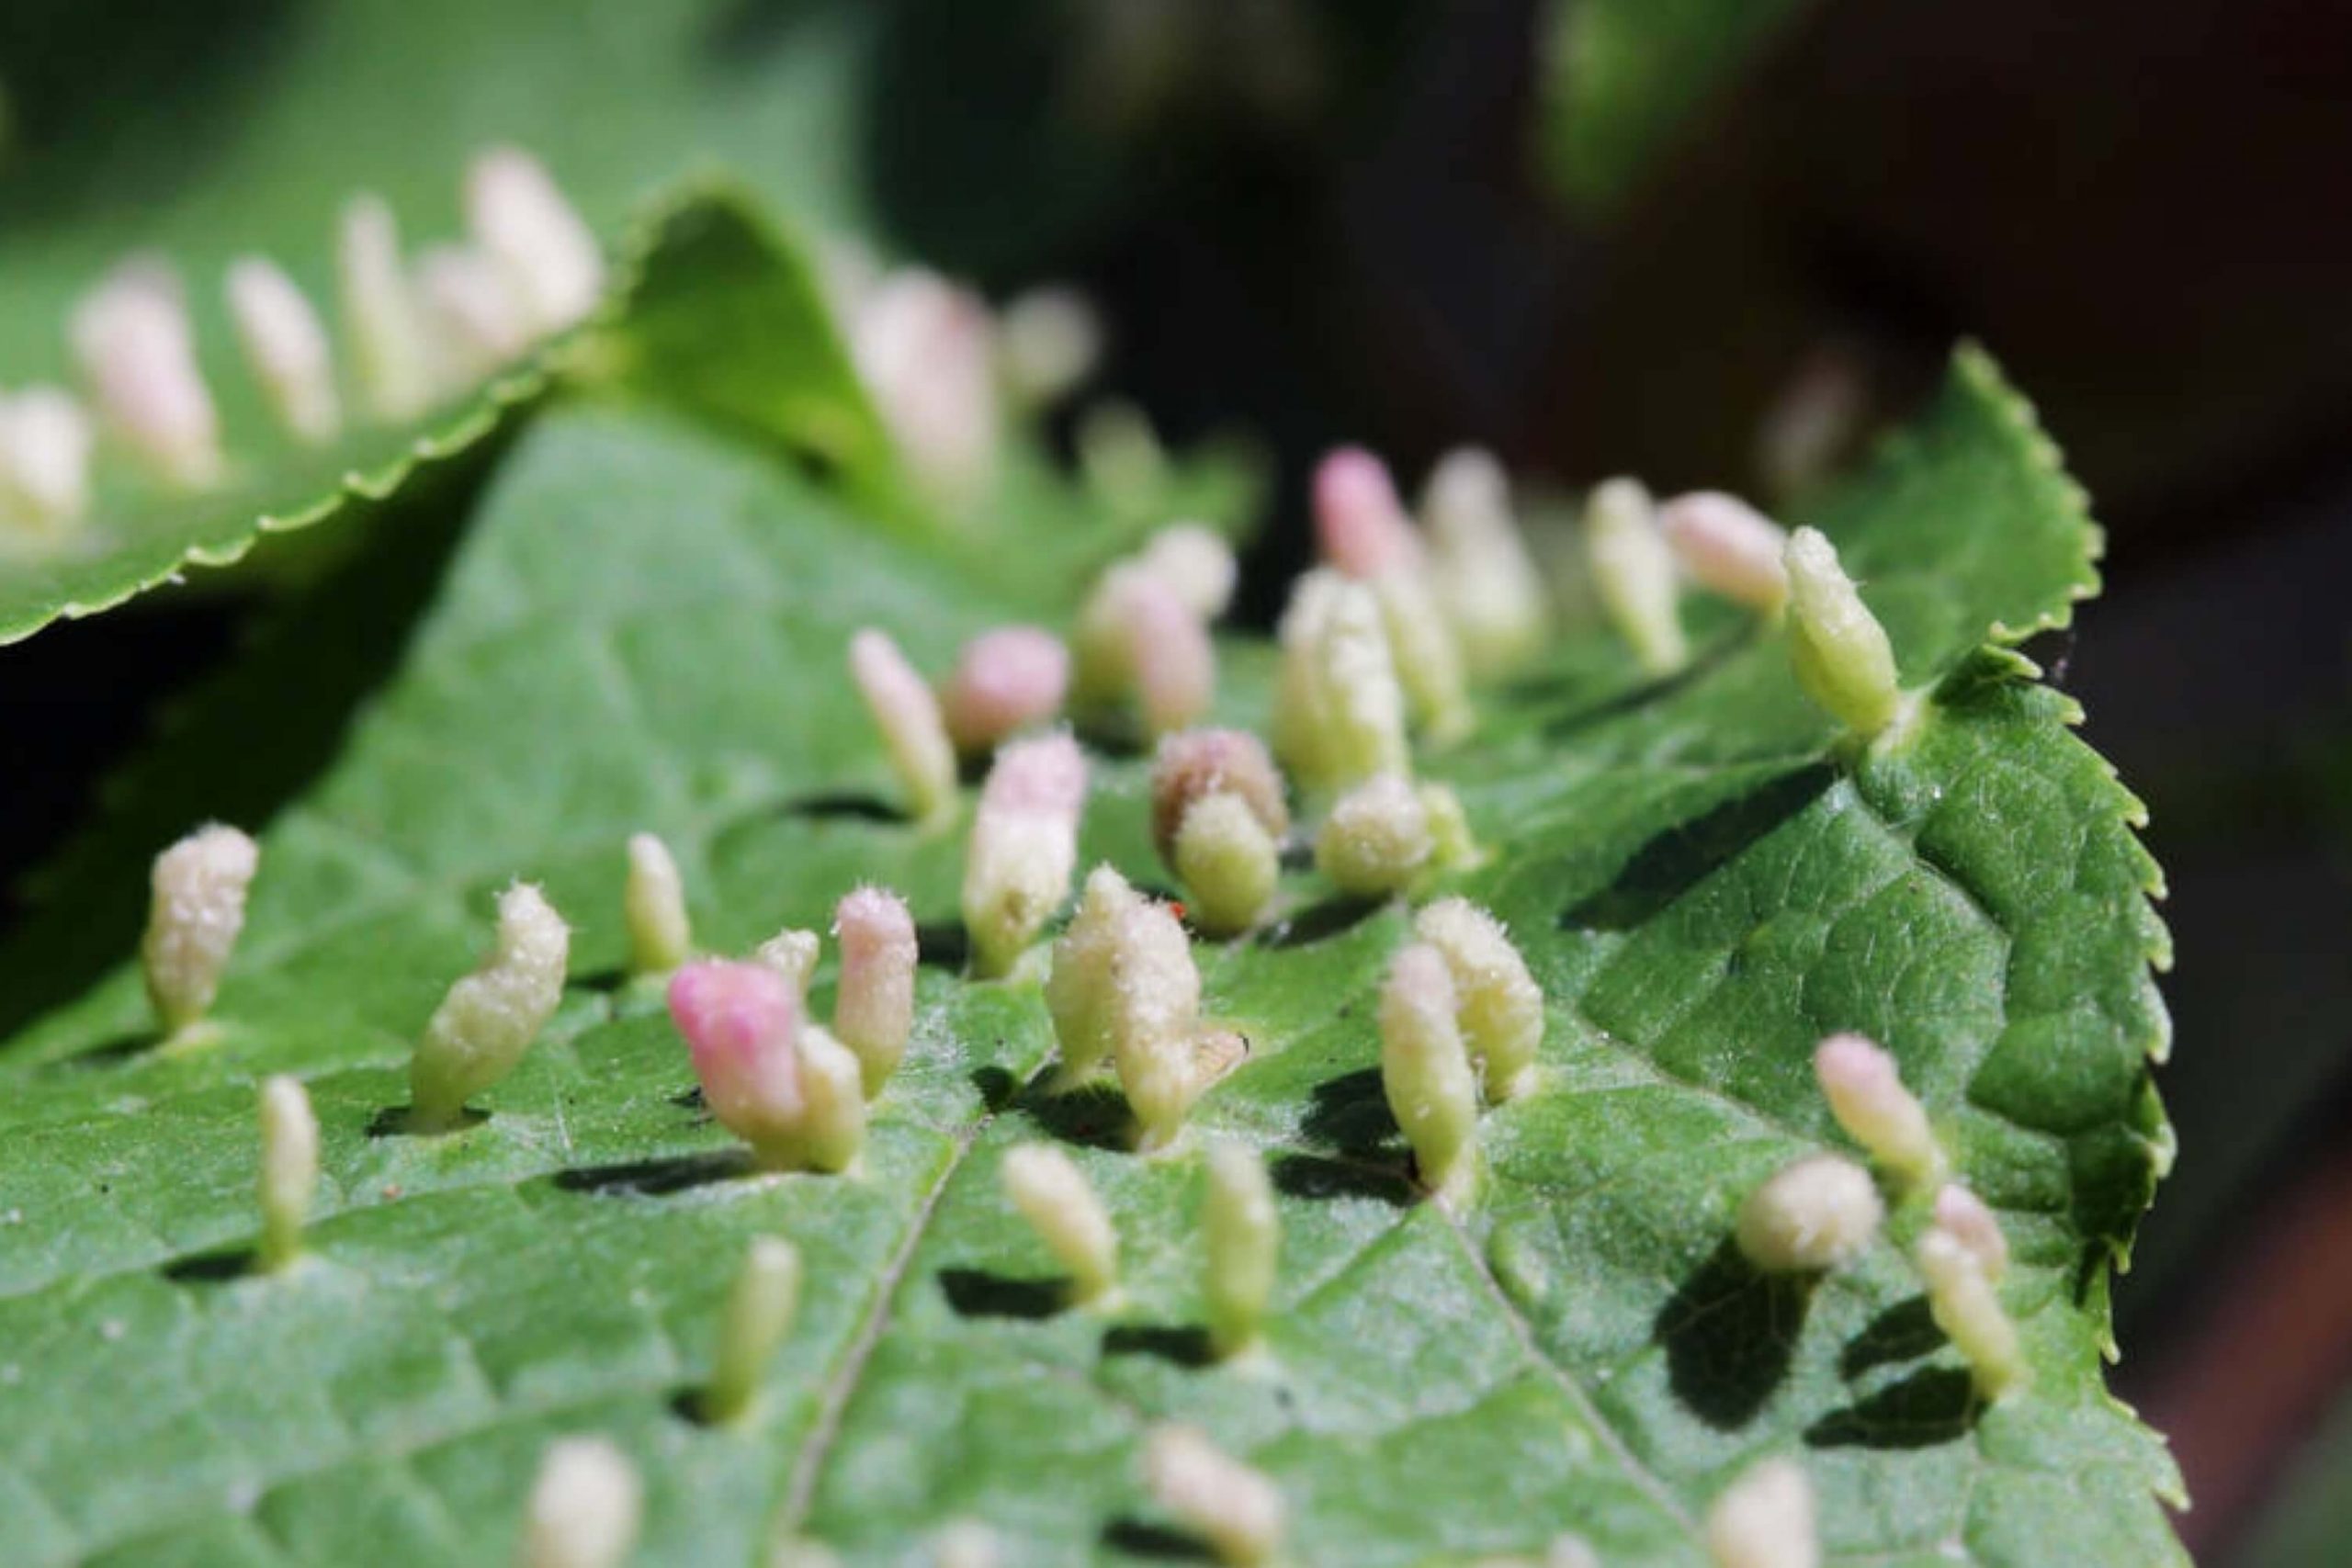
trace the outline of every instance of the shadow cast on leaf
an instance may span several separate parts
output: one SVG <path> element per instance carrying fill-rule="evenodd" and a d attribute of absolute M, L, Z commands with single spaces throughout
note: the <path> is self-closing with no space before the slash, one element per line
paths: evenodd
<path fill-rule="evenodd" d="M 1021 1279 L 980 1269 L 958 1268 L 941 1269 L 938 1281 L 952 1309 L 961 1316 L 1039 1320 L 1057 1314 L 1069 1302 L 1067 1278 Z"/>
<path fill-rule="evenodd" d="M 160 1272 L 164 1278 L 176 1283 L 208 1285 L 227 1283 L 254 1275 L 258 1257 L 251 1247 L 236 1247 L 206 1252 L 174 1260 L 162 1268 Z"/>
<path fill-rule="evenodd" d="M 1265 929 L 1258 940 L 1262 946 L 1273 951 L 1288 951 L 1315 944 L 1347 934 L 1385 908 L 1385 901 L 1335 895 Z"/>
<path fill-rule="evenodd" d="M 1610 886 L 1563 913 L 1558 923 L 1563 930 L 1629 931 L 1640 928 L 1697 885 L 1811 805 L 1831 787 L 1838 773 L 1825 763 L 1797 769 L 1651 839 L 1624 863 Z"/>
<path fill-rule="evenodd" d="M 836 790 L 812 793 L 789 798 L 775 807 L 775 815 L 821 820 L 855 821 L 894 826 L 906 826 L 910 819 L 898 805 L 869 792 Z"/>
<path fill-rule="evenodd" d="M 1379 1158 L 1400 1132 L 1387 1100 L 1379 1069 L 1363 1067 L 1314 1085 L 1300 1129 L 1307 1138 L 1350 1158 Z"/>
<path fill-rule="evenodd" d="M 1374 1164 L 1302 1154 L 1287 1154 L 1273 1160 L 1270 1172 L 1274 1187 L 1285 1195 L 1312 1201 L 1346 1198 L 1365 1198 L 1401 1208 L 1418 1201 L 1420 1194 L 1401 1165 Z"/>
<path fill-rule="evenodd" d="M 1746 633 L 1716 641 L 1704 649 L 1681 669 L 1665 676 L 1648 680 L 1600 701 L 1571 708 L 1544 723 L 1545 737 L 1555 741 L 1571 738 L 1616 717 L 1636 712 L 1674 696 L 1700 682 L 1743 648 L 1749 639 Z M 1533 701 L 1543 683 L 1522 682 L 1514 688 L 1513 696 Z"/>
<path fill-rule="evenodd" d="M 1133 1119 L 1122 1093 L 1109 1082 L 1091 1082 L 1059 1094 L 1048 1092 L 1044 1079 L 1021 1090 L 1011 1107 L 1032 1121 L 1043 1132 L 1058 1141 L 1124 1153 L 1132 1147 Z"/>
<path fill-rule="evenodd" d="M 1903 1450 L 1933 1447 L 1962 1438 L 1973 1426 L 1979 1409 L 1969 1373 L 1953 1368 L 1921 1368 L 1848 1407 L 1826 1414 L 1805 1429 L 1803 1439 L 1815 1448 L 1858 1447 L 1883 1450 Z"/>
<path fill-rule="evenodd" d="M 591 972 L 568 976 L 566 983 L 568 988 L 582 990 L 609 998 L 616 997 L 638 977 L 624 965 L 615 964 Z"/>
<path fill-rule="evenodd" d="M 153 1031 L 145 1031 L 102 1041 L 66 1056 L 45 1063 L 37 1070 L 45 1075 L 66 1075 L 114 1067 L 140 1058 L 159 1048 L 164 1037 Z"/>
<path fill-rule="evenodd" d="M 1164 1561 L 1215 1562 L 1217 1557 L 1204 1542 L 1181 1532 L 1127 1516 L 1109 1521 L 1102 1532 L 1103 1546 L 1130 1556 Z"/>
<path fill-rule="evenodd" d="M 412 1124 L 413 1108 L 406 1103 L 380 1108 L 370 1119 L 365 1129 L 366 1135 L 372 1139 L 391 1137 L 444 1138 L 479 1127 L 491 1120 L 490 1112 L 470 1109 L 463 1111 L 456 1120 L 447 1124 L 419 1127 Z"/>
<path fill-rule="evenodd" d="M 968 931 L 958 920 L 921 923 L 917 926 L 918 963 L 960 975 L 968 967 L 971 953 Z"/>
<path fill-rule="evenodd" d="M 1102 1345 L 1102 1353 L 1107 1356 L 1141 1355 L 1155 1357 L 1184 1369 L 1199 1369 L 1212 1364 L 1215 1359 L 1207 1331 L 1198 1325 L 1123 1325 L 1106 1329 Z"/>
<path fill-rule="evenodd" d="M 1842 1349 L 1839 1363 L 1840 1375 L 1850 1381 L 1877 1367 L 1916 1359 L 1942 1347 L 1947 1338 L 1936 1325 L 1925 1296 L 1894 1304 L 1879 1314 Z"/>
<path fill-rule="evenodd" d="M 447 564 L 481 488 L 522 420 L 509 420 L 483 441 L 447 461 L 421 468 L 384 502 L 357 503 L 331 526 L 342 552 L 318 581 L 260 621 L 245 649 L 174 704 L 183 717 L 109 790 L 105 833 L 74 839 L 45 870 L 41 885 L 57 896 L 28 896 L 18 911 L 6 950 L 8 983 L 0 988 L 0 1037 L 81 995 L 136 948 L 148 909 L 147 856 L 207 818 L 256 828 L 271 820 L 345 752 L 349 717 L 394 673 L 424 608 L 442 586 Z M 66 639 L 113 636 L 114 616 L 53 629 Z M 51 902 L 71 905 L 71 918 L 40 918 Z"/>
<path fill-rule="evenodd" d="M 1111 761 L 1136 761 L 1150 755 L 1151 744 L 1135 717 L 1118 711 L 1097 711 L 1080 715 L 1073 725 L 1076 737 L 1087 750 Z"/>
<path fill-rule="evenodd" d="M 1727 1237 L 1684 1281 L 1657 1314 L 1652 1332 L 1668 1356 L 1670 1386 L 1677 1399 L 1707 1425 L 1725 1431 L 1744 1426 L 1757 1415 L 1786 1380 L 1815 1280 L 1808 1277 L 1767 1275 L 1756 1269 Z"/>
<path fill-rule="evenodd" d="M 970 1081 L 988 1112 L 991 1114 L 1000 1113 L 1007 1108 L 1020 1086 L 1020 1082 L 1011 1071 L 1000 1065 L 988 1065 L 976 1069 L 970 1076 Z"/>
<path fill-rule="evenodd" d="M 605 1195 L 667 1195 L 749 1175 L 754 1168 L 748 1151 L 739 1148 L 564 1170 L 552 1179 L 559 1190 Z"/>

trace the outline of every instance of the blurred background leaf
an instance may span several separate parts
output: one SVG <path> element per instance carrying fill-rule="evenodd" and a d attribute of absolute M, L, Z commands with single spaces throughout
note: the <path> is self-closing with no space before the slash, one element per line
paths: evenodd
<path fill-rule="evenodd" d="M 1627 194 L 1739 70 L 1784 24 L 1815 0 L 1554 0 L 1542 18 L 1542 144 L 1552 178 L 1567 197 L 1604 210 Z"/>

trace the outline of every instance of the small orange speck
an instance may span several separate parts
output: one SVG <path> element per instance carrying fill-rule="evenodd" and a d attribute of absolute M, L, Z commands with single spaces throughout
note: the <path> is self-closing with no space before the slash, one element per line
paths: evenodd
<path fill-rule="evenodd" d="M 381 1196 L 387 1200 L 396 1200 L 401 1195 L 402 1188 L 398 1184 L 387 1184 L 381 1190 Z"/>

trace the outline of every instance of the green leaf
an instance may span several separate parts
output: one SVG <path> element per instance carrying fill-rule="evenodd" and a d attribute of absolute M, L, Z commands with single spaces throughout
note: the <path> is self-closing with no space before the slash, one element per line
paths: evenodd
<path fill-rule="evenodd" d="M 706 178 L 689 182 L 660 204 L 635 248 L 646 258 L 631 270 L 607 322 L 573 348 L 574 372 L 584 384 L 665 404 L 699 420 L 823 465 L 854 495 L 910 513 L 888 438 L 851 364 L 807 247 L 762 217 L 752 194 L 729 181 Z"/>
<path fill-rule="evenodd" d="M 1021 1564 L 1145 1560 L 1172 1549 L 1136 1470 L 1150 1422 L 1193 1420 L 1282 1485 L 1299 1561 L 1409 1564 L 1532 1551 L 1572 1529 L 1611 1562 L 1702 1562 L 1695 1523 L 1726 1481 L 1764 1453 L 1794 1455 L 1815 1482 L 1831 1562 L 2181 1562 L 2159 1502 L 2179 1492 L 2163 1446 L 2104 1392 L 2108 1275 L 2169 1152 L 2146 1068 L 2165 1028 L 2147 969 L 2164 952 L 2129 798 L 2066 728 L 2070 706 L 1985 632 L 2060 623 L 2091 582 L 2092 530 L 2023 405 L 1972 355 L 1923 422 L 1822 515 L 1932 707 L 1907 748 L 1858 757 L 1797 692 L 1778 634 L 1711 613 L 1690 672 L 1645 686 L 1618 647 L 1577 638 L 1431 768 L 1456 783 L 1492 858 L 1462 886 L 1508 918 L 1549 998 L 1542 1089 L 1485 1117 L 1483 1196 L 1457 1215 L 1417 1197 L 1379 1087 L 1372 997 L 1408 912 L 1336 904 L 1295 873 L 1282 919 L 1260 938 L 1199 949 L 1210 1010 L 1252 1045 L 1194 1120 L 1268 1152 L 1285 1232 L 1269 1357 L 1254 1367 L 1200 1365 L 1196 1156 L 1148 1163 L 1125 1151 L 1116 1100 L 1042 1096 L 1052 1036 L 1035 982 L 968 983 L 950 962 L 960 847 L 872 807 L 888 776 L 840 665 L 851 628 L 884 624 L 931 670 L 971 630 L 1076 595 L 1077 566 L 1015 527 L 983 554 L 876 530 L 825 489 L 663 417 L 587 408 L 542 419 L 503 470 L 404 655 L 322 776 L 276 818 L 211 1046 L 158 1055 L 134 973 L 123 968 L 1 1045 L 0 1555 L 12 1562 L 481 1562 L 506 1557 L 538 1452 L 558 1434 L 610 1433 L 648 1480 L 647 1561 L 747 1562 L 782 1534 L 814 1535 L 860 1562 L 910 1562 L 949 1519 L 985 1520 Z M 927 926 L 916 1041 L 854 1177 L 732 1177 L 659 999 L 618 981 L 622 838 L 661 831 L 684 865 L 701 942 L 737 952 L 869 879 L 901 888 Z M 1810 1081 L 1810 1047 L 1830 1028 L 1865 1029 L 1893 1048 L 2018 1255 L 2005 1297 L 2034 1367 L 2030 1390 L 1981 1409 L 1894 1244 L 1805 1293 L 1753 1278 L 1725 1244 L 1739 1200 L 1791 1156 L 1841 1143 Z M 489 899 L 514 874 L 539 878 L 577 926 L 572 987 L 556 1022 L 472 1130 L 434 1140 L 391 1131 L 409 1043 L 484 940 Z M 1125 1303 L 1112 1313 L 1051 1311 L 1049 1262 L 997 1191 L 1008 1145 L 1058 1138 L 1096 1180 L 1124 1234 Z M 776 1232 L 803 1250 L 808 1294 L 752 1427 L 713 1430 L 684 1416 L 744 1244 Z M 327 1182 L 303 1268 L 251 1277 L 254 1081 L 302 1073 L 323 1121 Z M 1153 882 L 1139 760 L 1099 755 L 1084 847 Z M 1262 722 L 1272 661 L 1242 642 L 1227 647 L 1220 717 Z M 40 961 L 22 945 L 0 954 L 0 990 Z M 114 892 L 63 886 L 43 920 Z"/>
<path fill-rule="evenodd" d="M 822 7 L 763 28 L 725 0 L 648 0 L 582 9 L 555 0 L 334 0 L 273 12 L 266 39 L 231 33 L 187 43 L 238 52 L 237 72 L 185 69 L 164 85 L 96 78 L 74 107 L 103 127 L 0 168 L 0 232 L 6 235 L 7 290 L 0 304 L 0 362 L 6 384 L 70 380 L 63 326 L 74 300 L 126 254 L 154 251 L 171 258 L 187 280 L 202 365 L 220 405 L 233 477 L 223 489 L 191 497 L 163 494 L 104 455 L 94 517 L 68 551 L 50 556 L 0 555 L 0 643 L 27 636 L 58 616 L 96 613 L 191 568 L 237 561 L 264 535 L 301 528 L 394 490 L 417 465 L 449 461 L 544 389 L 537 364 L 405 427 L 360 428 L 325 452 L 297 447 L 277 432 L 235 348 L 220 286 L 231 259 L 255 252 L 280 261 L 316 303 L 331 302 L 334 226 L 349 196 L 371 188 L 393 203 L 411 247 L 461 232 L 457 196 L 466 160 L 487 144 L 512 141 L 542 157 L 591 224 L 618 248 L 650 200 L 698 163 L 724 164 L 763 197 L 833 225 L 862 223 L 845 159 L 868 22 L 854 8 Z M 711 392 L 740 401 L 815 385 L 781 365 L 741 372 L 762 384 Z M 853 414 L 829 407 L 830 437 L 855 448 L 874 439 Z M 51 58 L 103 58 L 114 39 L 59 42 Z M 692 276 L 657 271 L 648 285 L 674 298 Z"/>
<path fill-rule="evenodd" d="M 1605 212 L 1623 202 L 1742 69 L 1808 6 L 1812 0 L 1554 0 L 1546 19 L 1540 127 L 1541 151 L 1555 186 L 1571 199 Z"/>

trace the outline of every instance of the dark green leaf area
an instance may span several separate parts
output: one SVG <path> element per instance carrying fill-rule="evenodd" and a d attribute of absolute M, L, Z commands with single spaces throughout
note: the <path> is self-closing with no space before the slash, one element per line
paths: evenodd
<path fill-rule="evenodd" d="M 538 1450 L 559 1433 L 607 1431 L 645 1472 L 649 1561 L 745 1561 L 782 1536 L 820 1538 L 858 1562 L 911 1562 L 952 1519 L 986 1521 L 1020 1563 L 1148 1561 L 1180 1545 L 1140 1485 L 1139 1440 L 1158 1420 L 1194 1420 L 1281 1483 L 1304 1562 L 1453 1563 L 1580 1533 L 1608 1562 L 1702 1563 L 1697 1521 L 1727 1479 L 1768 1452 L 1794 1455 L 1815 1481 L 1831 1562 L 2046 1563 L 2179 1562 L 2159 1503 L 2178 1486 L 2160 1443 L 2105 1394 L 2106 1276 L 2169 1152 L 2146 1072 L 2164 1033 L 2147 968 L 2163 952 L 2127 797 L 1987 628 L 2055 623 L 2088 581 L 2089 525 L 2016 399 L 1970 358 L 1938 407 L 1825 515 L 1931 704 L 1906 744 L 1858 751 L 1803 701 L 1775 630 L 1722 620 L 1690 672 L 1648 686 L 1597 636 L 1486 704 L 1480 734 L 1428 765 L 1458 786 L 1488 856 L 1460 886 L 1508 919 L 1551 1003 L 1540 1087 L 1484 1118 L 1480 1195 L 1456 1213 L 1420 1198 L 1380 1089 L 1374 998 L 1409 911 L 1340 903 L 1302 871 L 1257 937 L 1199 949 L 1209 1009 L 1250 1051 L 1194 1111 L 1194 1146 L 1159 1162 L 1135 1156 L 1115 1094 L 1043 1095 L 1052 1038 L 1034 980 L 965 981 L 954 926 L 962 837 L 908 825 L 841 660 L 851 629 L 881 624 L 935 671 L 966 634 L 1010 615 L 1068 617 L 1069 573 L 1048 607 L 1026 531 L 984 552 L 911 540 L 766 459 L 645 413 L 581 409 L 544 419 L 504 467 L 406 652 L 321 779 L 270 825 L 250 923 L 204 1051 L 160 1055 L 128 970 L 0 1046 L 0 1555 L 14 1561 L 486 1561 L 506 1555 Z M 705 946 L 736 953 L 871 879 L 906 891 L 925 931 L 916 1041 L 854 1176 L 750 1177 L 704 1115 L 656 993 L 622 976 L 621 841 L 643 828 L 678 852 Z M 2018 1254 L 2003 1298 L 2025 1336 L 2032 1386 L 1988 1410 L 1929 1320 L 1905 1249 L 1924 1219 L 1915 1198 L 1855 1268 L 1811 1283 L 1758 1279 L 1726 1243 L 1740 1199 L 1786 1159 L 1844 1145 L 1809 1081 L 1813 1043 L 1836 1028 L 1867 1030 L 1892 1048 Z M 463 1132 L 424 1139 L 390 1128 L 414 1032 L 485 940 L 490 898 L 512 874 L 538 878 L 576 925 L 572 990 L 548 1035 Z M 1201 1334 L 1198 1142 L 1216 1135 L 1261 1147 L 1279 1190 L 1284 1258 L 1263 1355 L 1212 1366 Z M 715 1431 L 684 1414 L 743 1244 L 777 1231 L 808 1256 L 805 1308 L 752 1425 Z M 1009 1145 L 1057 1139 L 1092 1176 L 1122 1230 L 1124 1292 L 1114 1309 L 1063 1311 L 1050 1260 L 997 1190 Z M 307 1077 L 325 1124 L 327 1184 L 306 1264 L 281 1279 L 250 1277 L 253 1079 L 281 1069 Z M 1140 758 L 1097 747 L 1084 848 L 1153 886 Z M 1226 648 L 1221 717 L 1261 721 L 1271 661 L 1241 642 Z"/>

